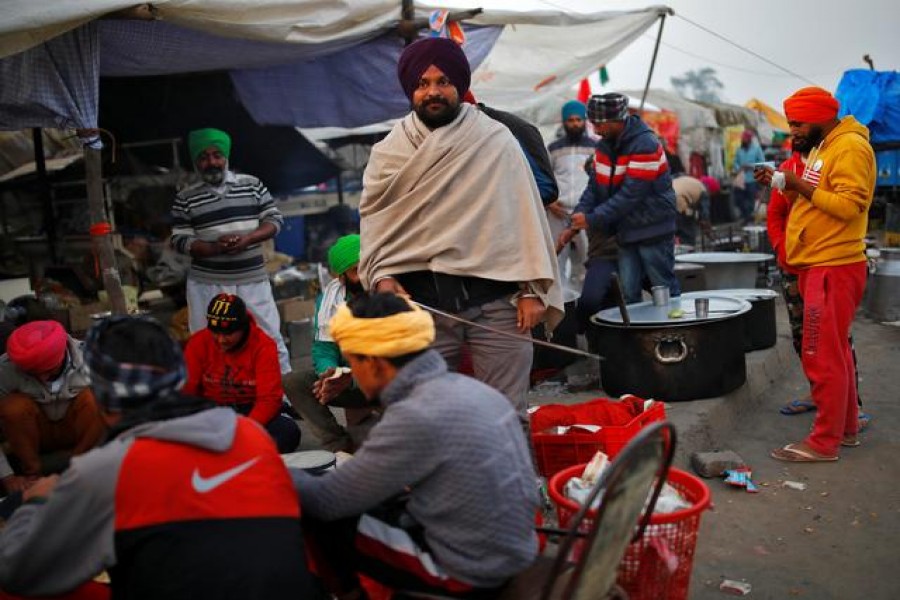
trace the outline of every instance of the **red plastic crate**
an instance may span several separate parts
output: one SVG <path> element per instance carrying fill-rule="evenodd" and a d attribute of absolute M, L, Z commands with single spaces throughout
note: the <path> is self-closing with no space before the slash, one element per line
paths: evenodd
<path fill-rule="evenodd" d="M 657 401 L 650 407 L 623 426 L 610 426 L 599 424 L 603 427 L 596 432 L 556 434 L 532 432 L 532 438 L 539 470 L 542 475 L 549 478 L 566 467 L 589 462 L 597 451 L 603 451 L 611 458 L 615 457 L 642 428 L 653 422 L 665 420 L 665 408 L 662 402 Z"/>

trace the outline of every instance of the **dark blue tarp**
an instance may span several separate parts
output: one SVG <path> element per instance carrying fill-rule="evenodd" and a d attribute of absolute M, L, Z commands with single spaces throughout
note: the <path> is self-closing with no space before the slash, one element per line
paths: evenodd
<path fill-rule="evenodd" d="M 274 194 L 286 193 L 336 177 L 340 169 L 292 126 L 259 126 L 240 102 L 227 72 L 127 78 L 100 78 L 100 126 L 114 133 L 119 143 L 178 137 L 184 139 L 191 129 L 213 127 L 225 129 L 233 139 L 230 163 L 233 168 L 260 178 Z M 157 159 L 151 164 L 166 164 L 171 153 L 164 144 L 157 148 L 144 150 L 142 155 L 149 159 Z M 185 144 L 181 144 L 181 164 L 188 169 L 192 168 Z"/>
<path fill-rule="evenodd" d="M 845 71 L 837 88 L 836 95 L 841 105 L 840 116 L 851 114 L 870 129 L 871 143 L 876 144 L 890 142 L 900 142 L 900 73 L 893 71 L 880 71 L 857 69 Z"/>

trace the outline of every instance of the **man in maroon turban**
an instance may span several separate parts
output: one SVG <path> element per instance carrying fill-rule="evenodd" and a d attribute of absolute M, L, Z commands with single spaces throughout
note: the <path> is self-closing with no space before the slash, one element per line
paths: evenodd
<path fill-rule="evenodd" d="M 363 179 L 363 190 L 360 202 L 361 228 L 360 278 L 366 290 L 406 294 L 419 303 L 451 316 L 435 316 L 436 337 L 433 345 L 454 372 L 458 368 L 464 344 L 469 345 L 476 378 L 506 395 L 527 430 L 527 396 L 534 344 L 524 337 L 544 319 L 551 331 L 564 313 L 554 244 L 539 191 L 524 151 L 507 126 L 491 117 L 478 106 L 461 101 L 470 86 L 470 66 L 461 48 L 449 39 L 433 38 L 418 41 L 405 48 L 398 64 L 398 79 L 412 106 L 412 112 L 397 123 L 386 138 L 374 146 Z"/>
<path fill-rule="evenodd" d="M 430 38 L 417 41 L 404 49 L 398 64 L 398 79 L 413 109 L 372 152 L 363 180 L 364 188 L 360 202 L 361 234 L 360 278 L 366 288 L 380 292 L 407 293 L 418 302 L 509 333 L 525 334 L 546 318 L 552 327 L 561 318 L 563 305 L 554 246 L 541 199 L 525 154 L 510 130 L 473 104 L 462 102 L 471 82 L 470 66 L 462 49 L 450 39 Z M 438 317 L 435 347 L 455 370 L 463 343 L 469 344 L 477 377 L 505 394 L 527 423 L 526 402 L 532 358 L 532 343 Z"/>
<path fill-rule="evenodd" d="M 62 326 L 54 321 L 34 321 L 21 326 L 12 333 L 7 341 L 6 354 L 0 356 L 0 425 L 18 466 L 15 471 L 0 451 L 0 479 L 8 492 L 21 490 L 42 473 L 41 453 L 62 450 L 77 455 L 88 451 L 98 443 L 105 428 L 92 393 L 88 387 L 89 381 L 79 342 L 68 336 Z"/>

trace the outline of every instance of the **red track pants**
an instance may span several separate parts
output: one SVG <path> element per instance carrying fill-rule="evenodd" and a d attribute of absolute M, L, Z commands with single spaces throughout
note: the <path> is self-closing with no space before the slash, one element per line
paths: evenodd
<path fill-rule="evenodd" d="M 805 442 L 816 452 L 831 456 L 837 455 L 843 435 L 856 435 L 858 428 L 858 414 L 855 367 L 848 338 L 855 312 L 861 301 L 866 282 L 867 270 L 865 261 L 846 265 L 814 267 L 801 271 L 799 278 L 800 289 L 804 302 L 802 364 L 811 386 L 812 397 L 817 406 L 813 430 Z"/>

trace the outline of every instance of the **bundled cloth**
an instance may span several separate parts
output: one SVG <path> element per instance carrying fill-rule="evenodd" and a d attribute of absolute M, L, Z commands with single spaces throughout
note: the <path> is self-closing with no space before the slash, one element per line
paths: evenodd
<path fill-rule="evenodd" d="M 388 136 L 374 147 L 364 175 L 364 188 L 359 207 L 363 227 L 359 273 L 364 286 L 368 288 L 380 278 L 420 270 L 506 282 L 528 282 L 548 309 L 546 319 L 551 329 L 565 315 L 554 244 L 540 197 L 525 156 L 507 128 L 469 104 L 463 104 L 455 121 L 432 131 L 413 112 L 397 124 Z"/>
<path fill-rule="evenodd" d="M 550 404 L 542 406 L 530 415 L 531 430 L 537 432 L 548 430 L 552 428 L 586 424 L 606 426 L 620 426 L 625 425 L 644 412 L 647 401 L 632 395 L 627 395 L 619 400 L 613 400 L 601 398 L 575 405 Z"/>

